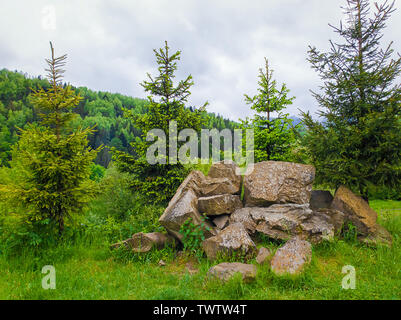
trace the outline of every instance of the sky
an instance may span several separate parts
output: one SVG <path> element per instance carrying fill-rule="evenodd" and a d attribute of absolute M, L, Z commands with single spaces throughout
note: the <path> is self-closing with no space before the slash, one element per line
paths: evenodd
<path fill-rule="evenodd" d="M 329 48 L 329 39 L 339 40 L 328 24 L 338 25 L 343 16 L 341 6 L 345 5 L 345 0 L 142 0 L 34 0 L 2 0 L 0 4 L 0 68 L 22 71 L 32 76 L 45 75 L 46 59 L 50 54 L 49 41 L 53 42 L 57 55 L 68 54 L 65 81 L 75 86 L 85 86 L 93 90 L 116 92 L 145 99 L 147 95 L 139 84 L 147 78 L 146 73 L 157 75 L 157 66 L 153 50 L 162 47 L 167 39 L 171 52 L 182 51 L 176 74 L 177 81 L 191 74 L 195 84 L 192 88 L 188 104 L 197 107 L 209 102 L 207 110 L 234 120 L 252 115 L 251 107 L 244 102 L 244 94 L 256 95 L 259 69 L 264 66 L 264 57 L 268 58 L 278 84 L 285 83 L 295 100 L 285 111 L 296 117 L 301 109 L 315 114 L 319 107 L 309 91 L 317 89 L 322 82 L 306 60 L 309 44 L 326 52 Z M 401 52 L 401 40 L 398 35 L 401 28 L 401 6 L 388 21 L 383 40 L 383 46 L 393 39 L 395 52 Z M 397 8 L 401 0 L 396 0 Z"/>

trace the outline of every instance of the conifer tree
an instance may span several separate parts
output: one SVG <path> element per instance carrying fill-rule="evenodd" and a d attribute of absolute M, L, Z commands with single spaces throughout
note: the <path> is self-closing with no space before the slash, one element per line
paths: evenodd
<path fill-rule="evenodd" d="M 258 93 L 252 97 L 245 93 L 245 99 L 246 103 L 251 105 L 251 109 L 256 112 L 253 118 L 242 121 L 243 126 L 246 128 L 250 127 L 254 129 L 254 135 L 255 161 L 274 160 L 288 160 L 290 156 L 291 146 L 295 140 L 295 136 L 292 125 L 292 119 L 288 119 L 288 115 L 282 112 L 287 106 L 292 104 L 294 97 L 288 97 L 289 90 L 284 83 L 278 88 L 277 82 L 273 78 L 273 71 L 269 66 L 268 60 L 265 57 L 265 72 L 261 67 L 259 70 Z"/>
<path fill-rule="evenodd" d="M 94 194 L 94 184 L 89 178 L 91 165 L 99 149 L 93 150 L 87 147 L 89 135 L 93 133 L 93 128 L 84 129 L 79 128 L 72 133 L 68 125 L 74 115 L 71 111 L 76 107 L 81 99 L 69 85 L 64 86 L 62 82 L 64 70 L 62 69 L 66 61 L 66 55 L 55 57 L 53 47 L 51 43 L 51 58 L 46 60 L 48 65 L 47 76 L 50 83 L 50 88 L 46 90 L 42 89 L 32 91 L 31 100 L 36 109 L 40 112 L 41 120 L 40 125 L 32 124 L 25 129 L 20 129 L 20 140 L 13 148 L 12 153 L 11 168 L 19 173 L 20 179 L 14 183 L 6 186 L 1 186 L 1 190 L 7 194 L 9 199 L 24 205 L 27 210 L 27 220 L 31 223 L 39 225 L 49 225 L 61 235 L 65 227 L 65 221 L 81 210 Z"/>
<path fill-rule="evenodd" d="M 167 40 L 164 47 L 154 51 L 158 68 L 158 75 L 154 77 L 148 73 L 148 80 L 143 81 L 141 85 L 148 94 L 148 111 L 144 114 L 135 114 L 125 109 L 125 116 L 131 119 L 134 125 L 141 130 L 142 136 L 131 144 L 135 151 L 135 156 L 113 149 L 113 157 L 120 171 L 132 173 L 132 188 L 144 194 L 150 200 L 166 201 L 170 199 L 179 185 L 188 173 L 183 164 L 178 161 L 173 161 L 170 156 L 171 140 L 174 139 L 178 149 L 183 142 L 177 141 L 176 136 L 182 129 L 193 129 L 199 132 L 205 119 L 202 115 L 207 104 L 206 102 L 201 108 L 189 110 L 185 105 L 190 94 L 190 89 L 194 83 L 191 75 L 180 81 L 175 85 L 174 80 L 181 51 L 170 54 Z M 147 149 L 153 142 L 146 141 L 147 133 L 153 129 L 160 129 L 166 134 L 166 153 L 163 159 L 157 163 L 153 164 L 148 163 L 146 156 Z M 169 131 L 171 121 L 176 121 L 176 128 L 170 140 Z"/>
<path fill-rule="evenodd" d="M 387 20 L 394 11 L 394 2 L 390 3 L 385 1 L 380 5 L 376 3 L 373 14 L 368 0 L 347 0 L 347 5 L 344 9 L 347 19 L 345 24 L 340 23 L 339 27 L 331 26 L 338 35 L 342 37 L 343 43 L 330 42 L 331 48 L 329 52 L 320 52 L 314 47 L 310 47 L 308 60 L 323 81 L 320 92 L 312 92 L 322 109 L 318 113 L 321 122 L 314 120 L 309 113 L 303 113 L 303 120 L 307 127 L 306 144 L 311 162 L 316 166 L 318 182 L 328 182 L 333 188 L 343 184 L 358 192 L 367 200 L 370 187 L 375 186 L 398 187 L 401 183 L 401 85 L 395 82 L 401 71 L 401 56 L 393 58 L 392 42 L 384 48 L 380 43 Z"/>

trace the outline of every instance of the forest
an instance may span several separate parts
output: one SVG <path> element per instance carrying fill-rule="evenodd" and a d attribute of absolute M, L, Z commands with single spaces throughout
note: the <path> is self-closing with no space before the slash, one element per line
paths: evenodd
<path fill-rule="evenodd" d="M 51 41 L 43 76 L 29 75 L 21 71 L 0 70 L 0 299 L 22 300 L 63 299 L 145 299 L 164 300 L 221 299 L 309 299 L 314 300 L 401 299 L 401 84 L 401 56 L 393 51 L 392 44 L 382 45 L 382 37 L 388 20 L 395 10 L 395 3 L 386 1 L 372 6 L 368 0 L 346 0 L 345 24 L 330 27 L 343 42 L 331 42 L 327 52 L 309 45 L 307 62 L 318 76 L 321 85 L 311 93 L 319 107 L 318 118 L 302 107 L 299 115 L 291 115 L 287 110 L 296 101 L 290 87 L 278 80 L 275 67 L 266 56 L 255 73 L 253 94 L 243 92 L 242 107 L 253 115 L 235 121 L 214 113 L 207 96 L 199 107 L 188 104 L 195 80 L 190 73 L 184 78 L 175 77 L 181 65 L 181 51 L 168 41 L 161 42 L 160 47 L 149 52 L 157 68 L 154 74 L 144 74 L 140 84 L 147 99 L 73 86 L 64 75 L 69 61 Z M 252 131 L 254 163 L 238 164 L 241 174 L 232 174 L 234 153 L 227 153 L 224 135 L 219 136 L 220 146 L 196 137 L 196 146 L 217 152 L 221 159 L 215 163 L 210 155 L 204 159 L 200 149 L 189 162 L 176 161 L 172 153 L 159 151 L 174 146 L 183 151 L 181 159 L 189 154 L 188 142 L 191 137 L 177 138 L 176 133 L 188 130 L 198 134 L 205 129 L 233 136 L 235 130 Z M 273 270 L 274 260 L 288 244 L 306 234 L 310 257 L 301 273 L 278 275 Z M 241 263 L 255 270 L 251 281 L 237 272 L 227 280 L 210 278 L 211 269 L 226 263 Z M 209 243 L 216 241 L 226 246 L 225 232 L 232 229 L 235 238 L 239 234 L 249 241 L 211 258 Z M 356 288 L 344 289 L 344 266 L 356 269 Z M 326 194 L 330 205 L 313 208 L 313 194 Z M 156 144 L 160 147 L 155 163 L 149 161 L 149 150 L 154 150 Z M 154 135 L 155 129 L 165 133 L 161 148 Z M 238 219 L 242 225 L 238 233 L 235 212 L 252 212 Z M 291 193 L 274 199 L 266 196 L 270 189 L 278 193 Z M 245 137 L 237 153 L 248 156 Z M 216 215 L 226 215 L 225 224 L 220 228 Z M 265 223 L 260 225 L 260 210 L 266 210 Z M 142 248 L 143 239 L 152 239 L 150 248 Z M 264 251 L 270 254 L 261 263 L 258 255 Z M 255 164 L 255 173 L 243 173 Z M 215 198 L 223 201 L 224 205 L 214 204 Z M 51 270 L 57 270 L 50 282 Z M 252 255 L 244 249 L 249 244 Z M 208 213 L 210 203 L 216 206 Z M 172 122 L 176 132 L 170 133 Z"/>
<path fill-rule="evenodd" d="M 122 151 L 130 151 L 130 142 L 140 135 L 140 131 L 129 121 L 123 117 L 123 109 L 131 110 L 136 114 L 143 114 L 147 112 L 147 101 L 139 98 L 135 98 L 116 93 L 102 92 L 95 92 L 85 87 L 74 88 L 76 94 L 83 98 L 73 112 L 80 116 L 72 123 L 76 127 L 80 126 L 89 127 L 96 125 L 96 131 L 89 138 L 89 146 L 94 149 L 102 145 L 107 147 L 100 151 L 96 158 L 95 163 L 107 168 L 111 158 L 109 151 L 110 146 Z M 1 69 L 0 74 L 0 111 L 1 115 L 0 122 L 1 129 L 0 138 L 0 156 L 1 164 L 6 166 L 11 157 L 11 147 L 18 139 L 18 128 L 23 128 L 30 123 L 38 122 L 38 115 L 28 97 L 32 89 L 49 88 L 49 83 L 47 79 L 40 76 L 34 78 L 22 72 Z M 238 124 L 213 113 L 206 113 L 204 128 L 215 128 L 219 130 L 228 129 L 233 130 Z"/>

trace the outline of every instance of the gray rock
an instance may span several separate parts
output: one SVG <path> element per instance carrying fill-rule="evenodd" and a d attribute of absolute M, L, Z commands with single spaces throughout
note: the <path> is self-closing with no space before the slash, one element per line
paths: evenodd
<path fill-rule="evenodd" d="M 256 210 L 256 208 L 244 207 L 246 208 L 239 209 L 230 215 L 230 219 L 229 223 L 232 224 L 238 223 L 242 224 L 249 234 L 253 235 L 256 231 L 256 226 L 257 226 L 250 213 L 252 210 Z"/>
<path fill-rule="evenodd" d="M 208 177 L 213 178 L 227 178 L 234 182 L 232 183 L 238 186 L 241 182 L 241 176 L 239 173 L 239 168 L 237 164 L 233 161 L 231 160 L 225 160 L 213 164 L 210 168 L 208 173 Z"/>
<path fill-rule="evenodd" d="M 299 238 L 295 237 L 287 242 L 284 246 L 278 249 L 275 254 L 271 261 L 271 271 L 277 275 L 282 275 L 287 274 L 296 275 L 301 273 L 306 265 L 310 263 L 312 255 L 312 248 L 310 243 Z"/>
<path fill-rule="evenodd" d="M 276 239 L 287 240 L 294 236 L 302 232 L 300 225 L 312 216 L 312 210 L 308 209 L 308 205 L 288 204 L 276 204 L 266 208 L 250 208 L 250 215 L 256 226 L 256 231 L 264 234 L 271 238 Z"/>
<path fill-rule="evenodd" d="M 334 239 L 335 231 L 334 225 L 330 223 L 328 219 L 324 216 L 320 214 L 316 214 L 315 211 L 312 216 L 308 219 L 300 224 L 300 229 L 302 230 L 299 234 L 303 239 L 307 239 L 314 244 L 319 243 L 325 240 L 327 241 L 331 241 Z"/>
<path fill-rule="evenodd" d="M 333 225 L 335 234 L 339 234 L 343 227 L 344 223 L 344 220 L 345 214 L 337 210 L 331 209 L 322 208 L 320 209 L 314 210 L 314 211 L 313 215 L 317 215 L 319 216 L 328 223 Z"/>
<path fill-rule="evenodd" d="M 203 222 L 202 217 L 198 210 L 198 201 L 196 192 L 191 188 L 190 188 L 182 192 L 180 197 L 174 196 L 169 205 L 166 209 L 163 214 L 159 219 L 159 223 L 171 234 L 175 236 L 177 239 L 181 240 L 182 236 L 179 232 L 181 227 L 186 220 L 191 219 L 194 224 L 197 225 L 201 224 Z M 206 222 L 205 224 L 209 230 L 205 230 L 205 234 L 206 238 L 212 236 L 216 234 L 216 232 L 210 223 Z"/>
<path fill-rule="evenodd" d="M 315 176 L 315 169 L 313 166 L 287 162 L 273 161 L 263 161 L 255 164 L 253 172 L 245 176 L 244 187 L 245 202 L 246 206 L 263 206 L 270 205 L 274 203 L 285 203 L 308 204 L 311 196 L 312 186 Z"/>
<path fill-rule="evenodd" d="M 200 212 L 208 215 L 212 215 L 229 214 L 235 211 L 235 210 L 243 207 L 242 203 L 238 195 L 224 194 L 222 195 L 218 195 L 206 197 L 202 197 L 198 199 L 198 208 Z"/>
<path fill-rule="evenodd" d="M 234 181 L 228 178 L 214 178 L 206 177 L 202 187 L 202 194 L 204 197 L 216 195 L 227 194 L 239 194 L 240 192 L 240 183 L 238 183 L 235 179 Z"/>
<path fill-rule="evenodd" d="M 256 253 L 256 246 L 249 236 L 244 227 L 240 224 L 232 224 L 227 227 L 221 231 L 215 236 L 210 238 L 203 241 L 202 246 L 209 260 L 215 260 L 219 255 L 231 255 L 234 253 L 238 253 L 246 257 L 250 257 Z"/>
<path fill-rule="evenodd" d="M 307 204 L 303 205 L 295 204 L 275 204 L 265 208 L 259 207 L 246 207 L 235 211 L 230 217 L 230 223 L 241 223 L 251 236 L 257 232 L 262 233 L 273 239 L 287 240 L 297 235 L 314 243 L 318 243 L 324 240 L 332 240 L 336 232 L 340 231 L 343 223 L 343 213 L 330 209 L 320 209 L 316 211 L 312 211 Z"/>
<path fill-rule="evenodd" d="M 250 282 L 256 278 L 257 270 L 256 266 L 250 264 L 238 263 L 239 262 L 230 263 L 224 262 L 210 268 L 207 274 L 212 277 L 216 277 L 224 281 L 228 280 L 237 273 L 240 273 L 244 282 Z"/>
<path fill-rule="evenodd" d="M 310 201 L 310 207 L 312 210 L 325 209 L 330 208 L 331 204 L 333 200 L 333 197 L 329 191 L 323 190 L 312 190 Z"/>

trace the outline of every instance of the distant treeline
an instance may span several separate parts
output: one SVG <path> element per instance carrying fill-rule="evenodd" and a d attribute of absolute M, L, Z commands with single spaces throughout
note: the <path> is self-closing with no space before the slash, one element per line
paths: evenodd
<path fill-rule="evenodd" d="M 123 116 L 123 109 L 129 109 L 135 114 L 142 114 L 147 112 L 148 101 L 143 99 L 130 97 L 122 94 L 98 91 L 93 91 L 85 87 L 74 88 L 83 99 L 75 110 L 77 116 L 73 123 L 74 127 L 80 126 L 87 127 L 96 125 L 96 131 L 90 138 L 89 144 L 93 149 L 101 145 L 107 146 L 97 156 L 96 163 L 106 167 L 112 158 L 108 147 L 114 147 L 119 150 L 132 153 L 130 142 L 141 134 L 140 130 L 134 127 L 131 122 Z M 23 128 L 29 123 L 37 123 L 39 116 L 28 99 L 32 89 L 49 88 L 49 82 L 41 77 L 31 77 L 24 73 L 2 69 L 0 73 L 0 165 L 7 165 L 10 158 L 11 147 L 18 139 L 18 128 Z M 237 128 L 239 124 L 214 113 L 207 113 L 204 128 L 221 130 L 226 128 L 230 130 Z"/>

